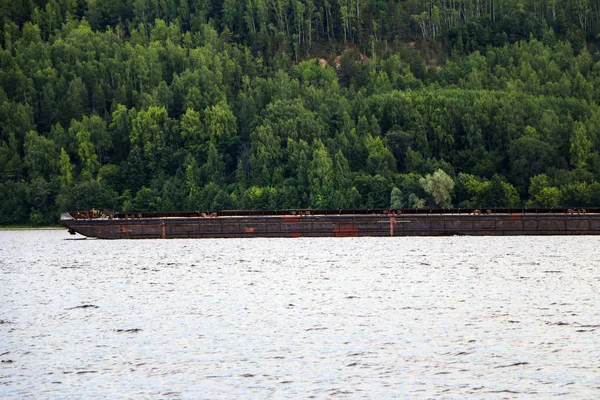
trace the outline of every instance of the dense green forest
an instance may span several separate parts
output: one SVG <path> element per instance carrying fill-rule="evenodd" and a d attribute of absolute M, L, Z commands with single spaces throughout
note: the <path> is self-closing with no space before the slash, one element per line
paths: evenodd
<path fill-rule="evenodd" d="M 0 0 L 0 22 L 0 224 L 55 224 L 60 211 L 91 208 L 130 211 L 299 208 L 472 207 L 600 207 L 600 21 L 600 0 L 14 0 Z"/>

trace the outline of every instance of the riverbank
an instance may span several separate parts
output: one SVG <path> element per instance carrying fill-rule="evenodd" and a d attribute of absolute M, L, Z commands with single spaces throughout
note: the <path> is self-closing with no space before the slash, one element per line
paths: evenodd
<path fill-rule="evenodd" d="M 63 227 L 56 225 L 58 226 L 32 226 L 22 225 L 19 225 L 15 226 L 0 226 L 0 230 L 55 230 L 64 229 Z"/>

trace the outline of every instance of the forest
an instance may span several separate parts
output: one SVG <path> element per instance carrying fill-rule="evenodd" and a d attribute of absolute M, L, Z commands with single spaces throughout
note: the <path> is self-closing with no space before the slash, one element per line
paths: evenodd
<path fill-rule="evenodd" d="M 0 225 L 53 225 L 66 210 L 170 211 L 235 209 L 455 207 L 600 207 L 600 54 L 600 0 L 48 0 L 0 1 Z"/>

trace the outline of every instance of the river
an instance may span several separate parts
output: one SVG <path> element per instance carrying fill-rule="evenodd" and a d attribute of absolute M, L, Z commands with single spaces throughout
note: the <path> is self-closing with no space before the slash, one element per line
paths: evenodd
<path fill-rule="evenodd" d="M 283 398 L 448 398 L 552 398 L 587 399 L 600 397 L 600 252 L 597 237 L 479 237 L 337 238 L 103 241 L 69 236 L 65 230 L 0 231 L 0 395 L 3 399 L 46 398 L 180 398 L 184 399 Z"/>

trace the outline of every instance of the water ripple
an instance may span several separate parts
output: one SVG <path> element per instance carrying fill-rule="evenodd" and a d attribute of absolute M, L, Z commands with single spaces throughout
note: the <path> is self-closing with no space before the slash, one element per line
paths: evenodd
<path fill-rule="evenodd" d="M 106 241 L 96 240 L 70 240 L 65 231 L 0 231 L 0 397 L 9 399 L 106 397 L 129 398 L 403 398 L 596 398 L 599 394 L 600 277 L 597 270 L 600 254 L 595 237 L 451 238 L 364 238 Z"/>

